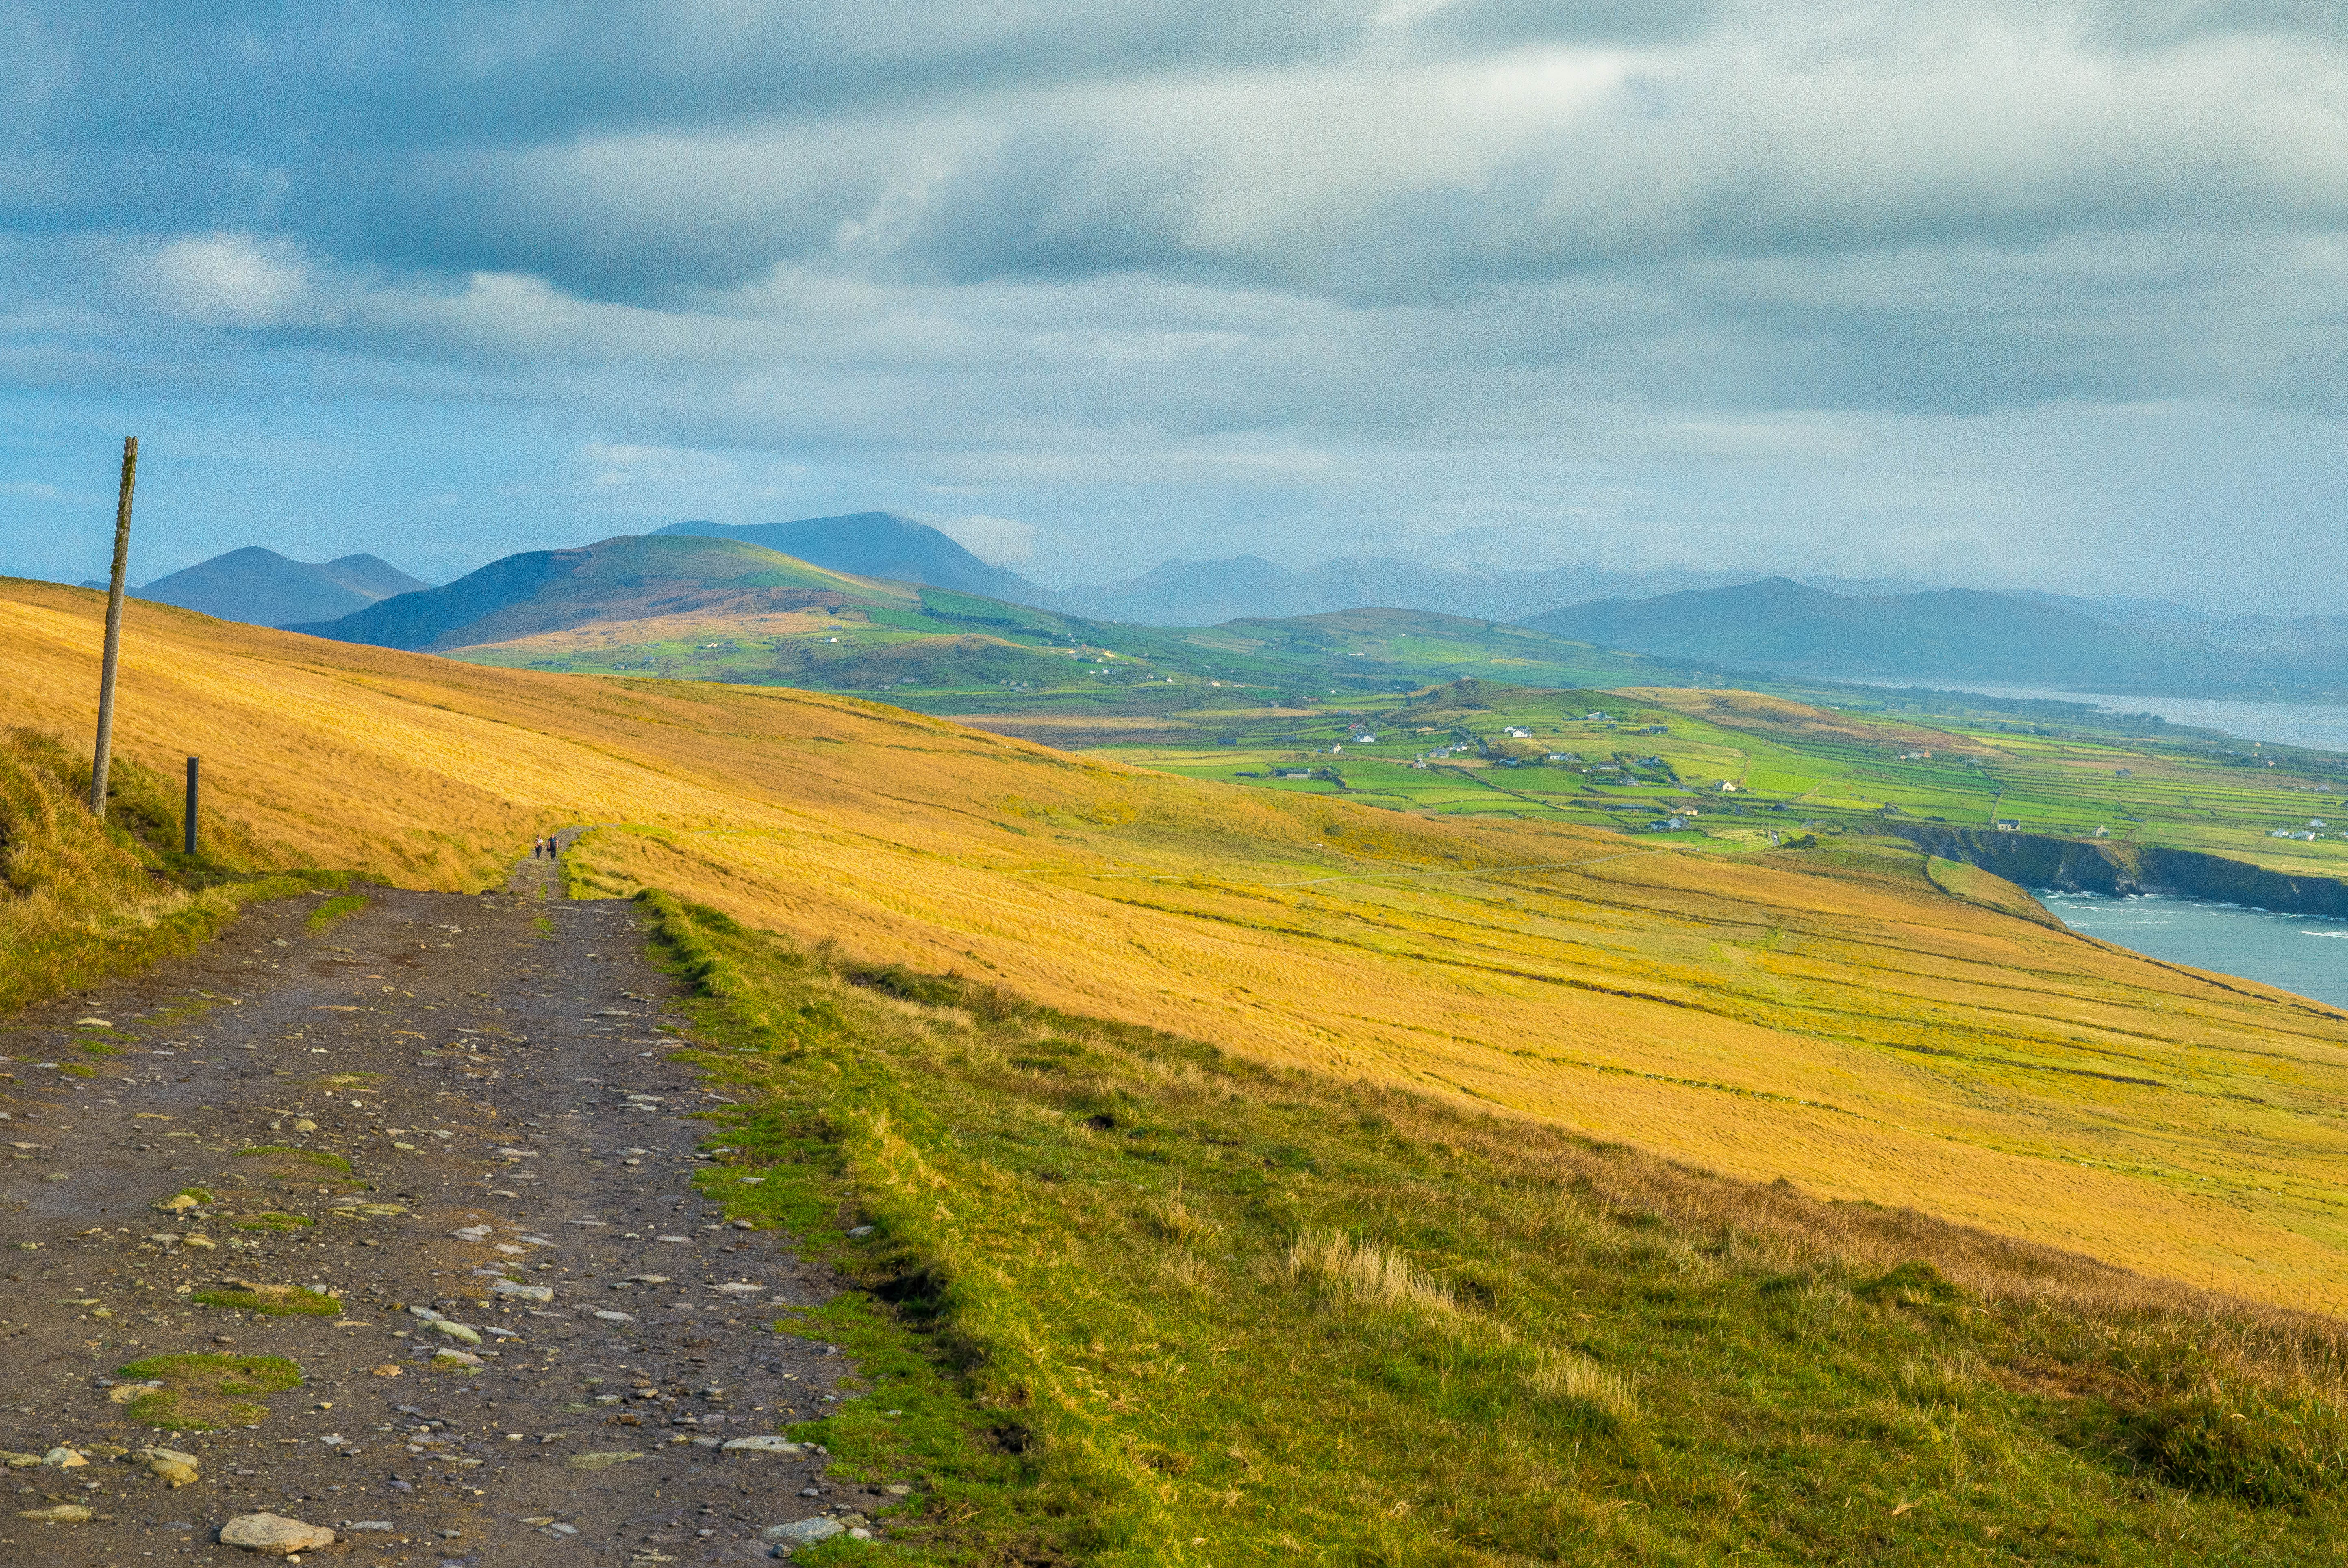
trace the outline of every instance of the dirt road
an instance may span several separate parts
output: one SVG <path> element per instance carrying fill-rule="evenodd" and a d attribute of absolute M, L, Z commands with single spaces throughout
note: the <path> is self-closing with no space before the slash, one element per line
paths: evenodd
<path fill-rule="evenodd" d="M 820 1302 L 833 1282 L 798 1262 L 778 1233 L 738 1228 L 691 1185 L 720 1130 L 686 1113 L 720 1102 L 665 1054 L 679 1042 L 631 905 L 561 901 L 541 863 L 524 862 L 509 891 L 468 897 L 369 888 L 366 909 L 314 931 L 323 896 L 258 907 L 201 955 L 0 1024 L 0 1440 L 15 1502 L 0 1501 L 0 1562 L 55 1565 L 252 1562 L 217 1536 L 231 1517 L 265 1512 L 337 1530 L 329 1558 L 364 1563 L 708 1563 L 765 1559 L 759 1529 L 821 1516 L 860 1529 L 894 1496 L 821 1481 L 824 1455 L 723 1447 L 855 1398 L 852 1369 L 827 1346 L 774 1331 L 778 1307 Z M 197 1479 L 175 1489 L 138 1450 L 160 1446 L 194 1458 Z M 42 1522 L 25 1513 L 86 1507 L 87 1522 Z"/>

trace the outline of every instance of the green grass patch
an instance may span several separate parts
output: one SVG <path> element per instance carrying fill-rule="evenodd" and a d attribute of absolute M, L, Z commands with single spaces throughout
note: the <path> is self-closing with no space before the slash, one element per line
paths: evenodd
<path fill-rule="evenodd" d="M 290 1232 L 311 1227 L 315 1222 L 304 1216 L 273 1211 L 242 1216 L 232 1223 L 233 1229 L 251 1231 Z"/>
<path fill-rule="evenodd" d="M 535 917 L 532 923 L 534 928 L 541 938 L 552 938 L 556 933 L 556 927 L 550 917 L 542 915 Z"/>
<path fill-rule="evenodd" d="M 2335 1325 L 2232 1304 L 1922 1217 L 1712 1178 L 1622 1148 L 1309 1072 L 1261 1069 L 1178 1037 L 1045 1009 L 956 978 L 860 966 L 645 895 L 676 971 L 698 986 L 699 1067 L 750 1091 L 722 1134 L 762 1185 L 714 1167 L 702 1190 L 829 1256 L 860 1287 L 783 1326 L 843 1345 L 863 1379 L 839 1405 L 777 1410 L 855 1479 L 920 1483 L 892 1537 L 913 1562 L 1482 1564 L 1540 1562 L 2333 1562 L 2343 1530 L 2343 1353 Z"/>
<path fill-rule="evenodd" d="M 124 1412 L 133 1422 L 183 1431 L 197 1431 L 256 1423 L 270 1414 L 261 1399 L 299 1386 L 303 1375 L 297 1363 L 277 1357 L 187 1354 L 150 1358 L 121 1367 L 116 1375 L 126 1381 L 160 1381 L 163 1387 L 133 1399 Z"/>
<path fill-rule="evenodd" d="M 315 1316 L 338 1316 L 344 1308 L 338 1298 L 294 1286 L 241 1284 L 197 1290 L 191 1298 L 199 1304 L 276 1317 Z"/>
<path fill-rule="evenodd" d="M 313 910 L 305 921 L 305 929 L 312 934 L 323 933 L 343 920 L 356 915 L 367 907 L 371 900 L 366 895 L 344 894 L 326 898 Z"/>
<path fill-rule="evenodd" d="M 88 1054 L 103 1056 L 119 1056 L 126 1053 L 124 1047 L 101 1040 L 85 1040 L 77 1042 L 80 1050 Z"/>
<path fill-rule="evenodd" d="M 96 1069 L 84 1063 L 67 1062 L 60 1065 L 57 1070 L 62 1073 L 79 1078 L 92 1078 L 98 1075 Z"/>
<path fill-rule="evenodd" d="M 294 1167 L 305 1163 L 349 1176 L 353 1169 L 348 1159 L 330 1152 L 283 1145 L 260 1145 L 238 1150 L 234 1157 L 241 1159 L 270 1159 L 279 1162 L 281 1165 Z"/>

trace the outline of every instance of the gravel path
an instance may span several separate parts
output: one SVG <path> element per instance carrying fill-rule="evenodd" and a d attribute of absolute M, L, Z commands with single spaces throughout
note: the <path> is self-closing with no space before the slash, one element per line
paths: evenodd
<path fill-rule="evenodd" d="M 0 1024 L 0 1441 L 15 1504 L 0 1508 L 0 1562 L 54 1565 L 252 1562 L 217 1536 L 230 1518 L 265 1511 L 338 1532 L 328 1558 L 368 1564 L 691 1563 L 765 1559 L 758 1529 L 821 1515 L 859 1529 L 894 1495 L 822 1481 L 823 1455 L 722 1447 L 830 1409 L 854 1372 L 829 1347 L 775 1331 L 776 1307 L 820 1303 L 837 1286 L 794 1257 L 784 1236 L 730 1225 L 691 1187 L 717 1130 L 685 1114 L 724 1102 L 664 1056 L 682 1030 L 659 1016 L 671 984 L 647 962 L 632 905 L 561 901 L 543 862 L 523 862 L 507 892 L 471 897 L 367 888 L 368 907 L 316 933 L 305 926 L 323 896 L 258 907 L 200 955 Z M 273 1391 L 272 1362 L 167 1363 L 169 1377 L 122 1369 L 169 1356 L 285 1358 L 302 1380 Z M 197 1480 L 175 1489 L 139 1450 L 160 1446 L 194 1458 Z M 88 1508 L 88 1521 L 46 1522 L 25 1513 Z M 27 1463 L 66 1447 L 88 1463 Z"/>

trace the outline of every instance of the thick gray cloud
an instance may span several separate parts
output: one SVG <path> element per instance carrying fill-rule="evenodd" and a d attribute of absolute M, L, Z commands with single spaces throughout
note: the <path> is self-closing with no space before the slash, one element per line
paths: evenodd
<path fill-rule="evenodd" d="M 0 428 L 0 538 L 18 569 L 77 572 L 56 524 L 79 504 L 98 431 L 131 417 L 165 438 L 191 428 L 301 429 L 289 446 L 239 441 L 164 526 L 157 570 L 242 542 L 407 549 L 415 570 L 449 571 L 508 549 L 687 514 L 753 518 L 881 504 L 948 521 L 1046 581 L 1124 574 L 1169 554 L 1392 552 L 1431 559 L 1776 566 L 2161 592 L 2288 609 L 2337 609 L 2348 313 L 2348 20 L 2318 3 L 1973 4 L 1391 0 L 1294 5 L 1065 4 L 75 6 L 29 0 L 0 16 L 0 392 L 24 417 Z M 355 446 L 364 494 L 265 466 Z M 2256 563 L 2284 554 L 2316 569 L 2263 583 Z"/>

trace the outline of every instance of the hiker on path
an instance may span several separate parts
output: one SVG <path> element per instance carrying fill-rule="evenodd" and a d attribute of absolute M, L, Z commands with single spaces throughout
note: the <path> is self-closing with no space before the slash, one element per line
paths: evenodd
<path fill-rule="evenodd" d="M 542 838 L 533 840 L 532 855 L 534 859 L 541 858 L 543 853 L 544 842 Z"/>

